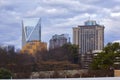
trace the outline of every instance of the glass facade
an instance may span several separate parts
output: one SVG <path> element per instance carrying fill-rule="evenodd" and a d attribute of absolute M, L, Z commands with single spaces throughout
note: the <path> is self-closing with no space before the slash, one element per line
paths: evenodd
<path fill-rule="evenodd" d="M 30 33 L 31 33 L 34 27 L 32 26 L 26 26 L 25 29 L 27 39 L 28 38 Z"/>
<path fill-rule="evenodd" d="M 40 39 L 41 36 L 40 37 L 39 26 L 37 26 L 35 27 L 31 30 L 31 28 L 30 29 L 28 29 L 28 31 L 25 31 L 29 33 L 27 39 L 28 43 L 29 41 L 38 40 L 38 41 L 42 41 Z M 30 32 L 29 32 L 30 31 Z"/>
<path fill-rule="evenodd" d="M 85 25 L 89 25 L 88 26 L 92 25 L 96 25 L 96 21 L 93 21 L 89 20 L 85 22 Z"/>
<path fill-rule="evenodd" d="M 22 46 L 23 46 L 28 42 L 35 41 L 33 40 L 40 41 L 41 41 L 41 21 L 39 20 L 36 26 L 25 26 L 23 25 L 22 29 L 23 27 L 22 32 Z"/>

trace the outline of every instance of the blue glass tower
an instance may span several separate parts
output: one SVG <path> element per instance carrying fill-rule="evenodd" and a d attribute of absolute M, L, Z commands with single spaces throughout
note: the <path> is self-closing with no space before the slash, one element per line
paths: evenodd
<path fill-rule="evenodd" d="M 35 25 L 37 26 L 24 26 L 23 21 L 22 22 L 22 47 L 28 42 L 36 40 L 39 41 L 41 41 L 41 18 L 40 18 L 37 24 Z"/>

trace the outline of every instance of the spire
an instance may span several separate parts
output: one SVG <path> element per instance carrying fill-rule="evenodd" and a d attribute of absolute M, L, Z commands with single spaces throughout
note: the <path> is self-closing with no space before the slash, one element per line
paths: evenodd
<path fill-rule="evenodd" d="M 24 27 L 24 23 L 22 19 L 22 48 L 26 43 L 26 36 Z"/>

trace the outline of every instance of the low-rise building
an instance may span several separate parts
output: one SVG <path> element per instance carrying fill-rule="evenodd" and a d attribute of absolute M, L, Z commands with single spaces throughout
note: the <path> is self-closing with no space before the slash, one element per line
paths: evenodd
<path fill-rule="evenodd" d="M 47 43 L 38 41 L 33 40 L 35 41 L 31 41 L 29 42 L 22 48 L 21 53 L 26 53 L 34 55 L 36 53 L 42 51 L 47 50 Z"/>
<path fill-rule="evenodd" d="M 92 50 L 94 51 L 90 51 L 85 54 L 82 54 L 81 56 L 81 60 L 80 58 L 81 62 L 80 60 L 82 68 L 84 69 L 88 69 L 93 60 L 94 57 L 98 55 L 98 53 L 102 52 L 102 50 Z"/>
<path fill-rule="evenodd" d="M 5 45 L 0 45 L 0 49 L 1 48 L 6 51 L 8 52 L 12 52 L 10 53 L 15 52 L 15 46 L 14 45 L 10 45 L 4 44 Z"/>

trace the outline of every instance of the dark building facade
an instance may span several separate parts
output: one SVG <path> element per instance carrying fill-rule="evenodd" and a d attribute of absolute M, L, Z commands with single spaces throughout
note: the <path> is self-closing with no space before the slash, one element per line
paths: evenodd
<path fill-rule="evenodd" d="M 49 42 L 49 49 L 52 49 L 60 47 L 67 43 L 70 43 L 70 39 L 68 35 L 69 34 L 63 34 L 59 35 L 55 34 L 56 35 L 53 35 Z"/>

